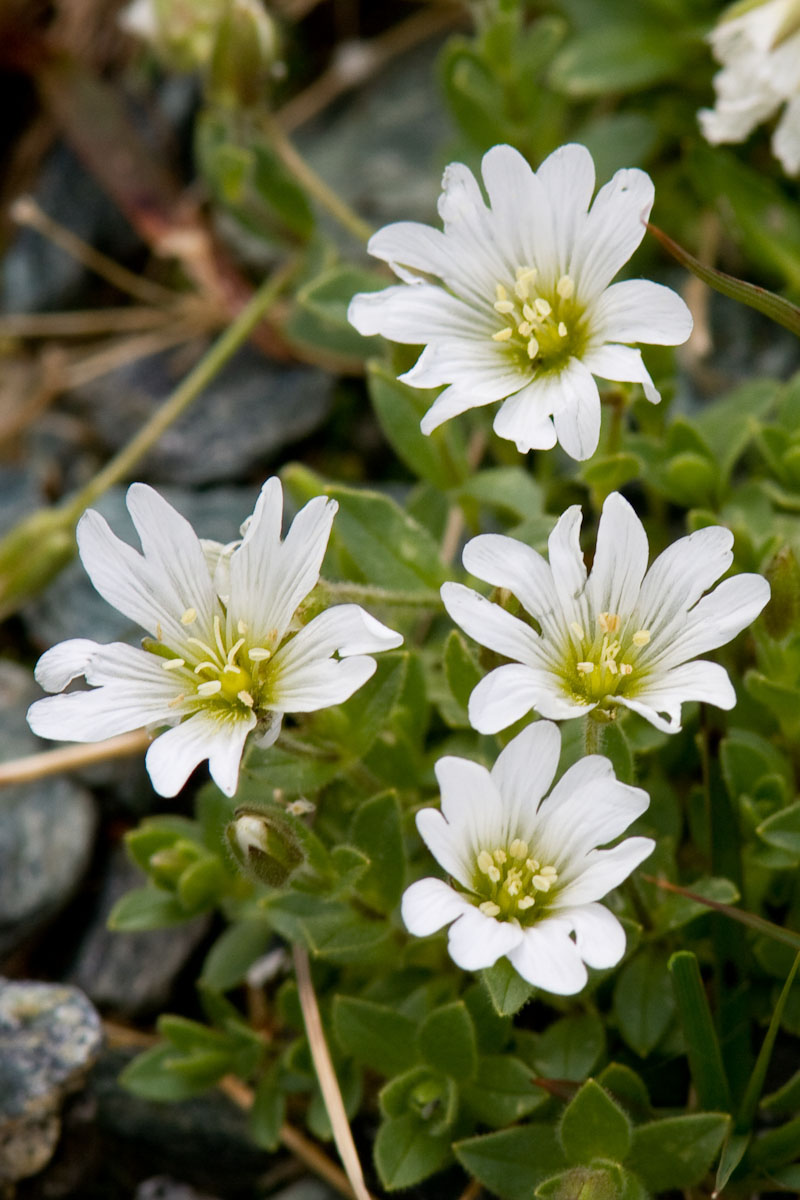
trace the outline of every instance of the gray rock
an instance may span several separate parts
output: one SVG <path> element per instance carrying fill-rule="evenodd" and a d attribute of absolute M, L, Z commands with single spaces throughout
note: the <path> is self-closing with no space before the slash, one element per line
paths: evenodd
<path fill-rule="evenodd" d="M 242 479 L 289 444 L 310 434 L 322 424 L 330 408 L 334 384 L 331 374 L 309 366 L 276 366 L 255 349 L 246 345 L 235 355 L 185 413 L 163 436 L 140 464 L 137 474 L 153 481 L 195 485 Z M 69 408 L 88 421 L 110 450 L 117 450 L 132 437 L 188 372 L 186 353 L 168 352 L 144 358 L 111 372 L 74 391 L 69 398 Z"/>
<path fill-rule="evenodd" d="M 93 799 L 85 789 L 67 778 L 51 778 L 2 790 L 2 820 L 0 824 L 0 959 L 64 905 L 84 874 L 91 856 L 96 819 Z M 0 661 L 0 762 L 36 752 L 43 745 L 30 731 L 24 718 L 29 703 L 40 694 L 29 672 L 14 664 Z"/>
<path fill-rule="evenodd" d="M 129 890 L 143 885 L 144 876 L 128 859 L 120 846 L 111 856 L 98 907 L 91 925 L 80 946 L 76 960 L 68 975 L 68 980 L 84 990 L 94 1003 L 129 1017 L 160 1011 L 168 1005 L 175 978 L 206 933 L 210 919 L 204 916 L 170 928 L 139 933 L 110 931 L 107 927 L 107 918 L 115 902 Z"/>
<path fill-rule="evenodd" d="M 0 980 L 0 1183 L 12 1183 L 37 1173 L 48 1163 L 55 1149 L 60 1133 L 60 1109 L 65 1097 L 80 1088 L 100 1049 L 102 1033 L 99 1017 L 87 999 L 76 989 L 69 986 Z"/>
<path fill-rule="evenodd" d="M 166 1176 L 158 1176 L 143 1181 L 136 1190 L 134 1200 L 216 1200 L 216 1198 L 204 1192 L 199 1192 L 187 1184 L 178 1182 Z"/>

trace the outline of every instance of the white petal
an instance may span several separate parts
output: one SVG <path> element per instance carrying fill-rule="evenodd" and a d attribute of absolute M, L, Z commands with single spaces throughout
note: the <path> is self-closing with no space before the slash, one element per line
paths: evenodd
<path fill-rule="evenodd" d="M 521 153 L 506 145 L 499 145 L 490 149 L 484 156 L 482 162 L 482 173 L 496 226 L 515 265 L 536 266 L 540 273 L 555 260 L 548 201 L 544 188 Z"/>
<path fill-rule="evenodd" d="M 591 326 L 593 335 L 607 342 L 677 345 L 686 341 L 692 330 L 692 318 L 688 308 L 679 295 L 671 289 L 651 281 L 638 279 L 618 282 L 607 288 L 599 298 L 591 313 Z"/>
<path fill-rule="evenodd" d="M 444 882 L 434 878 L 425 878 L 414 883 L 404 892 L 401 903 L 401 916 L 408 931 L 415 936 L 424 937 L 431 935 L 458 917 L 472 905 Z"/>
<path fill-rule="evenodd" d="M 736 695 L 727 672 L 721 665 L 703 660 L 684 663 L 658 676 L 651 683 L 647 683 L 631 698 L 641 705 L 656 711 L 668 713 L 679 726 L 681 703 L 691 701 L 706 702 L 727 710 L 736 705 Z"/>
<path fill-rule="evenodd" d="M 537 177 L 543 186 L 548 199 L 552 223 L 555 260 L 555 279 L 570 271 L 573 252 L 581 230 L 585 223 L 595 184 L 595 170 L 591 155 L 584 145 L 568 144 L 557 149 L 542 163 L 537 172 Z"/>
<path fill-rule="evenodd" d="M 499 922 L 486 916 L 473 906 L 465 912 L 450 927 L 448 939 L 448 952 L 455 963 L 464 970 L 476 971 L 490 967 L 502 956 L 509 954 L 522 940 L 523 932 L 518 925 L 508 922 Z"/>
<path fill-rule="evenodd" d="M 573 782 L 565 776 L 557 797 L 556 791 L 541 805 L 536 832 L 541 851 L 540 859 L 558 864 L 559 874 L 577 870 L 584 855 L 594 848 L 611 842 L 627 829 L 631 823 L 645 812 L 649 804 L 649 795 L 641 789 L 619 782 L 612 774 L 582 784 L 569 793 L 566 788 Z"/>
<path fill-rule="evenodd" d="M 256 645 L 264 641 L 274 644 L 287 628 L 297 607 L 316 584 L 338 504 L 323 497 L 315 497 L 297 514 L 282 545 L 280 541 L 280 527 L 282 512 L 282 492 L 279 479 L 271 479 L 264 486 L 241 544 L 234 552 L 230 561 L 231 593 L 234 599 L 237 617 L 247 623 L 249 640 Z"/>
<path fill-rule="evenodd" d="M 661 716 L 652 705 L 640 700 L 622 696 L 616 696 L 612 699 L 614 703 L 636 713 L 641 716 L 661 732 L 673 734 L 681 731 L 680 715 L 680 703 L 674 699 L 670 702 L 668 708 L 664 707 L 663 711 L 667 714 L 666 717 Z"/>
<path fill-rule="evenodd" d="M 650 631 L 654 643 L 658 633 L 672 622 L 678 614 L 689 610 L 710 586 L 728 570 L 733 560 L 733 536 L 729 529 L 721 526 L 710 526 L 701 529 L 673 543 L 653 562 L 643 582 L 637 607 L 637 618 L 640 626 Z"/>
<path fill-rule="evenodd" d="M 397 378 L 415 387 L 426 388 L 437 387 L 451 382 L 457 384 L 457 394 L 465 398 L 464 407 L 479 407 L 512 394 L 524 385 L 530 374 L 529 370 L 524 370 L 509 356 L 505 347 L 491 340 L 490 331 L 476 340 L 452 337 L 428 343 L 414 366 Z M 454 403 L 452 396 L 447 404 Z"/>
<path fill-rule="evenodd" d="M 441 587 L 441 594 L 444 605 L 451 618 L 472 638 L 495 652 L 533 666 L 541 660 L 538 650 L 539 637 L 531 628 L 496 604 L 472 590 L 458 583 L 448 582 Z"/>
<path fill-rule="evenodd" d="M 497 844 L 502 836 L 504 825 L 503 804 L 495 783 L 485 767 L 473 761 L 453 756 L 446 756 L 436 761 L 435 770 L 441 793 L 442 811 L 458 844 L 465 848 L 464 854 L 474 859 L 480 850 Z M 472 881 L 461 879 L 465 885 Z"/>
<path fill-rule="evenodd" d="M 639 864 L 652 853 L 656 843 L 651 839 L 644 837 L 630 837 L 611 849 L 605 850 L 599 849 L 591 851 L 586 857 L 580 873 L 561 890 L 556 901 L 559 906 L 569 907 L 588 903 L 601 899 L 626 879 Z"/>
<path fill-rule="evenodd" d="M 34 674 L 38 684 L 48 692 L 59 692 L 74 679 L 84 674 L 91 657 L 99 648 L 98 643 L 85 639 L 71 639 L 55 646 L 43 654 L 37 663 Z"/>
<path fill-rule="evenodd" d="M 577 240 L 569 272 L 575 281 L 577 293 L 585 304 L 600 294 L 630 257 L 642 241 L 645 231 L 644 223 L 649 217 L 654 197 L 653 183 L 646 173 L 637 169 L 625 169 L 617 172 L 610 182 L 600 189 Z"/>
<path fill-rule="evenodd" d="M 95 742 L 130 731 L 169 717 L 168 713 L 154 711 L 153 705 L 140 695 L 109 687 L 104 687 L 87 691 L 47 697 L 34 703 L 28 710 L 27 720 L 36 736 L 61 741 Z"/>
<path fill-rule="evenodd" d="M 504 275 L 513 279 L 514 269 L 518 265 L 511 257 L 507 240 L 498 231 L 498 222 L 486 206 L 479 187 L 471 171 L 460 162 L 447 165 L 443 175 L 442 190 L 438 203 L 438 210 L 443 220 L 447 237 L 455 239 L 462 253 L 475 263 L 475 268 L 485 276 L 493 275 L 498 282 Z"/>
<path fill-rule="evenodd" d="M 520 541 L 498 534 L 484 534 L 474 538 L 465 546 L 462 557 L 465 568 L 472 574 L 495 587 L 507 588 L 520 601 L 526 610 L 544 626 L 548 618 L 559 606 L 551 568 L 541 555 Z"/>
<path fill-rule="evenodd" d="M 195 768 L 215 751 L 215 744 L 222 744 L 222 757 L 225 767 L 224 782 L 229 783 L 230 768 L 227 759 L 232 745 L 238 744 L 237 771 L 243 743 L 247 733 L 256 721 L 252 713 L 246 720 L 234 722 L 207 712 L 200 712 L 156 738 L 147 751 L 145 762 L 154 788 L 161 796 L 172 797 L 179 792 Z"/>
<path fill-rule="evenodd" d="M 626 616 L 635 607 L 648 563 L 649 548 L 644 528 L 632 507 L 619 493 L 612 493 L 605 501 L 599 523 L 593 567 L 587 588 L 591 610 L 596 613 L 606 612 Z"/>
<path fill-rule="evenodd" d="M 574 702 L 565 694 L 558 678 L 547 671 L 510 663 L 495 669 L 479 682 L 471 694 L 468 711 L 471 725 L 479 732 L 489 734 L 496 733 L 512 724 L 534 708 L 542 715 L 555 720 L 565 719 L 586 714 L 594 705 Z"/>
<path fill-rule="evenodd" d="M 773 134 L 772 143 L 772 150 L 781 163 L 787 175 L 792 176 L 797 175 L 800 171 L 800 95 L 790 98 Z"/>
<path fill-rule="evenodd" d="M 216 596 L 203 550 L 191 524 L 182 516 L 154 489 L 141 483 L 135 483 L 128 489 L 126 503 L 140 540 L 145 559 L 153 575 L 158 575 L 160 590 L 174 598 L 171 603 L 172 615 L 179 619 L 187 609 L 194 608 L 197 614 L 195 629 L 201 637 L 210 637 L 212 633 L 212 617 L 216 607 Z"/>
<path fill-rule="evenodd" d="M 180 681 L 180 672 L 165 671 L 163 665 L 166 660 L 141 648 L 122 643 L 111 643 L 104 646 L 98 646 L 86 668 L 85 674 L 88 682 L 93 685 L 124 686 L 128 689 L 135 688 L 140 690 L 143 698 L 151 697 L 155 701 L 166 704 L 181 692 L 183 685 Z M 192 677 L 192 691 L 196 682 L 196 677 Z"/>
<path fill-rule="evenodd" d="M 336 652 L 343 656 L 371 653 L 392 649 L 402 644 L 402 636 L 381 623 L 356 604 L 335 605 L 317 615 L 280 649 L 272 661 L 271 668 L 280 676 L 294 672 Z"/>
<path fill-rule="evenodd" d="M 462 255 L 459 243 L 433 227 L 415 222 L 397 222 L 384 227 L 370 238 L 367 249 L 370 254 L 388 263 L 405 282 L 415 285 L 422 281 L 420 276 L 436 276 L 458 294 L 485 307 L 493 296 L 496 279 L 493 272 L 489 274 L 476 270 L 475 259 Z"/>
<path fill-rule="evenodd" d="M 558 397 L 554 404 L 554 422 L 558 441 L 566 453 L 577 460 L 582 461 L 590 457 L 597 449 L 601 422 L 600 400 L 597 385 L 590 371 L 576 358 L 571 358 L 566 367 L 548 378 L 549 384 Z"/>
<path fill-rule="evenodd" d="M 569 923 L 552 917 L 526 929 L 522 941 L 507 956 L 519 975 L 535 986 L 556 995 L 571 995 L 580 991 L 586 984 L 588 977 L 586 969 L 575 944 L 569 936 Z"/>
<path fill-rule="evenodd" d="M 353 656 L 342 660 L 328 659 L 316 659 L 299 666 L 282 662 L 279 672 L 270 673 L 270 689 L 267 706 L 281 712 L 308 712 L 343 703 L 373 675 L 377 665 L 373 657 Z"/>
<path fill-rule="evenodd" d="M 537 721 L 523 729 L 500 753 L 491 772 L 491 776 L 502 798 L 505 820 L 506 842 L 522 836 L 523 820 L 526 827 L 532 825 L 539 802 L 553 781 L 558 764 L 561 747 L 561 735 L 558 726 L 548 721 Z"/>
<path fill-rule="evenodd" d="M 416 822 L 419 833 L 429 850 L 446 872 L 465 887 L 471 888 L 473 884 L 472 875 L 475 868 L 475 859 L 472 847 L 463 833 L 463 828 L 456 821 L 451 825 L 440 810 L 425 807 L 416 814 Z"/>
<path fill-rule="evenodd" d="M 548 557 L 558 604 L 564 614 L 563 621 L 568 622 L 575 617 L 583 625 L 589 616 L 584 595 L 587 579 L 586 567 L 580 545 L 580 533 L 582 521 L 582 513 L 579 506 L 575 505 L 567 509 L 559 519 L 548 539 Z"/>
<path fill-rule="evenodd" d="M 470 389 L 465 389 L 455 384 L 444 389 L 424 415 L 420 423 L 420 428 L 423 434 L 428 435 L 446 421 L 470 409 L 484 406 L 493 402 L 495 398 L 488 392 L 479 396 Z"/>
<path fill-rule="evenodd" d="M 237 789 L 240 765 L 245 743 L 249 732 L 256 726 L 256 717 L 251 712 L 247 718 L 226 721 L 215 730 L 213 738 L 209 740 L 209 771 L 218 788 L 228 797 L 232 797 Z"/>
<path fill-rule="evenodd" d="M 504 401 L 493 422 L 493 429 L 498 436 L 514 442 L 521 454 L 533 449 L 551 449 L 557 442 L 555 428 L 551 419 L 552 411 L 550 407 L 553 397 L 553 389 L 541 385 L 541 379 L 537 378 Z"/>
<path fill-rule="evenodd" d="M 657 666 L 661 670 L 677 665 L 697 655 L 725 644 L 753 622 L 769 600 L 770 588 L 766 580 L 756 574 L 741 574 L 725 580 L 695 605 L 683 623 L 678 616 L 670 629 L 662 633 L 657 652 L 647 659 L 648 667 Z"/>
<path fill-rule="evenodd" d="M 618 381 L 638 382 L 642 384 L 646 399 L 652 403 L 659 403 L 661 398 L 643 361 L 640 350 L 627 346 L 609 343 L 586 351 L 583 357 L 583 361 L 588 370 L 594 375 L 607 380 Z"/>
<path fill-rule="evenodd" d="M 380 334 L 392 341 L 409 344 L 424 344 L 433 339 L 454 337 L 485 339 L 498 327 L 489 309 L 479 310 L 433 284 L 408 285 L 403 284 L 390 287 L 380 292 L 358 294 L 352 299 L 348 308 L 348 320 L 364 336 Z"/>
<path fill-rule="evenodd" d="M 614 915 L 605 906 L 595 903 L 591 903 L 572 908 L 558 908 L 558 916 L 569 920 L 575 933 L 578 952 L 585 963 L 594 969 L 605 969 L 615 966 L 624 956 L 626 945 L 626 935 L 623 927 Z"/>

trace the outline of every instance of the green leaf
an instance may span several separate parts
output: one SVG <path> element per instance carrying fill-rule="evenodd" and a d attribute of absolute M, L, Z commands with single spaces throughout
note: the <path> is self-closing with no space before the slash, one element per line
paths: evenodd
<path fill-rule="evenodd" d="M 756 670 L 746 671 L 744 680 L 746 689 L 757 703 L 762 705 L 775 716 L 786 734 L 792 736 L 800 729 L 800 689 L 769 678 Z"/>
<path fill-rule="evenodd" d="M 530 473 L 519 467 L 493 467 L 475 472 L 463 483 L 459 491 L 460 497 L 475 500 L 503 515 L 513 517 L 519 520 L 528 520 L 544 517 L 544 499 L 541 487 Z M 547 516 L 548 528 L 552 528 L 553 518 Z"/>
<path fill-rule="evenodd" d="M 800 1116 L 796 1116 L 778 1128 L 772 1129 L 752 1141 L 745 1157 L 744 1164 L 747 1170 L 763 1170 L 772 1171 L 788 1164 L 800 1157 Z"/>
<path fill-rule="evenodd" d="M 420 431 L 420 420 L 435 399 L 437 392 L 412 388 L 398 380 L 382 362 L 373 359 L 368 365 L 367 383 L 372 404 L 382 430 L 395 452 L 417 478 L 425 480 L 438 489 L 446 491 L 468 473 L 466 461 L 450 426 L 441 427 L 428 436 Z"/>
<path fill-rule="evenodd" d="M 648 1091 L 641 1077 L 628 1067 L 616 1062 L 610 1062 L 597 1077 L 597 1081 L 623 1108 L 635 1121 L 650 1120 L 651 1109 Z"/>
<path fill-rule="evenodd" d="M 800 951 L 799 951 L 784 984 L 777 1003 L 774 1008 L 758 1057 L 735 1120 L 735 1129 L 737 1133 L 746 1131 L 751 1129 L 755 1117 L 777 1035 L 780 1027 L 786 1005 L 800 965 Z"/>
<path fill-rule="evenodd" d="M 728 482 L 733 467 L 756 435 L 759 421 L 767 416 L 775 406 L 779 391 L 779 385 L 771 379 L 756 379 L 741 385 L 720 399 L 704 405 L 692 418 L 695 427 L 711 450 L 720 468 L 724 482 Z"/>
<path fill-rule="evenodd" d="M 174 893 L 153 887 L 144 887 L 127 892 L 114 906 L 108 918 L 108 928 L 118 932 L 131 932 L 164 928 L 189 920 L 194 914 L 187 912 Z"/>
<path fill-rule="evenodd" d="M 623 968 L 616 981 L 613 1002 L 614 1012 L 620 1033 L 629 1046 L 642 1057 L 647 1056 L 665 1033 L 675 1010 L 674 997 L 667 974 L 665 956 L 657 951 L 645 948 Z"/>
<path fill-rule="evenodd" d="M 454 1144 L 453 1149 L 458 1160 L 467 1172 L 502 1200 L 520 1200 L 531 1195 L 537 1185 L 565 1165 L 565 1159 L 554 1129 L 550 1125 L 532 1123 L 463 1140 Z"/>
<path fill-rule="evenodd" d="M 665 880 L 645 875 L 642 879 L 663 889 L 683 895 L 748 927 L 772 939 L 790 946 L 800 951 L 800 933 L 780 926 L 745 910 L 705 897 Z"/>
<path fill-rule="evenodd" d="M 286 1097 L 279 1085 L 279 1072 L 275 1069 L 270 1069 L 261 1077 L 255 1090 L 254 1101 L 248 1115 L 248 1132 L 257 1146 L 272 1153 L 276 1152 L 281 1140 L 281 1129 L 286 1115 Z"/>
<path fill-rule="evenodd" d="M 604 1158 L 619 1162 L 626 1158 L 631 1142 L 631 1125 L 626 1115 L 597 1082 L 591 1079 L 586 1081 L 565 1109 L 560 1126 L 560 1138 L 568 1162 L 578 1164 L 590 1164 L 595 1158 Z"/>
<path fill-rule="evenodd" d="M 363 357 L 375 352 L 378 339 L 362 337 L 347 319 L 348 306 L 354 294 L 383 290 L 386 281 L 378 274 L 346 263 L 327 267 L 298 290 L 295 299 L 298 308 L 320 326 L 324 343 L 340 353 Z M 290 335 L 295 331 L 302 334 L 307 328 L 290 319 L 287 329 Z M 307 340 L 302 335 L 299 340 Z"/>
<path fill-rule="evenodd" d="M 757 827 L 756 832 L 760 838 L 769 845 L 788 852 L 793 855 L 800 854 L 800 799 L 786 808 L 771 815 Z"/>
<path fill-rule="evenodd" d="M 135 1095 L 147 1100 L 175 1102 L 189 1098 L 205 1090 L 207 1085 L 198 1083 L 175 1072 L 174 1067 L 179 1058 L 172 1045 L 157 1045 L 145 1051 L 130 1062 L 120 1075 L 119 1080 L 123 1087 Z"/>
<path fill-rule="evenodd" d="M 482 677 L 482 673 L 462 634 L 456 630 L 451 630 L 445 643 L 444 658 L 445 675 L 453 696 L 466 715 L 469 698 L 473 690 Z"/>
<path fill-rule="evenodd" d="M 683 1029 L 691 1073 L 701 1107 L 705 1109 L 730 1110 L 730 1092 L 721 1052 L 696 957 L 690 951 L 679 951 L 670 958 L 668 968 L 672 977 L 679 1017 Z"/>
<path fill-rule="evenodd" d="M 402 693 L 408 667 L 408 653 L 404 652 L 381 653 L 374 675 L 341 707 L 348 724 L 339 731 L 339 740 L 352 757 L 359 759 L 365 757 L 379 735 L 387 726 Z"/>
<path fill-rule="evenodd" d="M 517 973 L 506 958 L 501 958 L 493 966 L 482 971 L 481 977 L 495 1009 L 499 1016 L 510 1016 L 518 1012 L 534 993 L 535 988 Z"/>
<path fill-rule="evenodd" d="M 609 23 L 573 36 L 556 56 L 549 75 L 549 82 L 554 89 L 574 99 L 583 99 L 639 91 L 662 81 L 680 77 L 687 64 L 687 47 L 685 41 L 662 24 L 652 25 L 630 21 Z"/>
<path fill-rule="evenodd" d="M 429 533 L 406 513 L 389 497 L 376 492 L 329 484 L 305 467 L 295 464 L 280 472 L 288 489 L 298 503 L 324 493 L 338 502 L 339 508 L 333 530 L 331 544 L 339 552 L 350 579 L 393 590 L 438 589 L 445 578 L 445 570 L 439 559 L 438 546 Z"/>
<path fill-rule="evenodd" d="M 406 861 L 400 806 L 395 792 L 386 792 L 367 800 L 358 807 L 352 821 L 350 835 L 353 842 L 367 857 L 370 865 L 358 881 L 357 890 L 370 906 L 380 912 L 389 913 L 399 900 L 403 890 Z"/>
<path fill-rule="evenodd" d="M 621 782 L 632 784 L 635 780 L 635 774 L 633 756 L 629 742 L 623 730 L 618 723 L 612 722 L 605 726 L 603 732 L 602 752 L 611 762 L 617 777 Z"/>
<path fill-rule="evenodd" d="M 187 912 L 201 912 L 214 907 L 227 890 L 228 874 L 220 859 L 215 855 L 209 854 L 193 863 L 183 871 L 178 881 L 177 894 L 182 905 Z"/>
<path fill-rule="evenodd" d="M 793 1114 L 800 1109 L 800 1068 L 788 1081 L 775 1091 L 764 1097 L 761 1102 L 761 1107 L 777 1115 Z"/>
<path fill-rule="evenodd" d="M 359 1062 L 388 1077 L 404 1071 L 418 1059 L 415 1049 L 415 1022 L 390 1007 L 354 997 L 338 995 L 334 997 L 332 1014 L 334 1033 L 341 1049 L 352 1056 Z"/>
<path fill-rule="evenodd" d="M 638 1127 L 634 1130 L 630 1155 L 626 1161 L 626 1166 L 637 1173 L 647 1188 L 657 1193 L 670 1189 L 683 1189 L 693 1187 L 701 1182 L 714 1163 L 730 1124 L 730 1119 L 726 1114 L 705 1113 L 663 1118 Z"/>
<path fill-rule="evenodd" d="M 644 472 L 644 463 L 638 455 L 628 452 L 618 452 L 610 455 L 596 456 L 582 466 L 580 474 L 587 485 L 601 495 L 606 496 L 633 480 L 641 477 Z"/>
<path fill-rule="evenodd" d="M 752 1138 L 750 1133 L 741 1134 L 730 1131 L 726 1137 L 721 1153 L 715 1183 L 715 1193 L 721 1193 L 725 1187 L 744 1156 Z"/>
<path fill-rule="evenodd" d="M 532 1045 L 526 1056 L 540 1076 L 546 1078 L 581 1082 L 587 1077 L 605 1050 L 605 1033 L 602 1021 L 594 1014 L 580 1013 L 567 1016 L 555 1022 L 540 1035 L 529 1035 Z"/>
<path fill-rule="evenodd" d="M 785 756 L 765 738 L 750 730 L 731 728 L 720 744 L 720 758 L 723 774 L 730 796 L 735 799 L 742 795 L 754 796 L 763 777 L 777 774 L 793 787 L 793 776 L 791 766 Z"/>
<path fill-rule="evenodd" d="M 659 907 L 655 916 L 658 928 L 665 931 L 680 928 L 709 910 L 698 900 L 692 900 L 685 896 L 669 895 Z M 698 897 L 727 904 L 733 903 L 739 899 L 739 892 L 730 880 L 718 876 L 696 880 L 691 887 L 691 891 Z"/>
<path fill-rule="evenodd" d="M 266 950 L 273 936 L 270 926 L 263 918 L 253 917 L 238 921 L 230 925 L 217 939 L 206 956 L 199 981 L 205 986 L 221 992 L 227 991 L 243 982 L 250 967 Z"/>
<path fill-rule="evenodd" d="M 445 1135 L 431 1135 L 423 1121 L 412 1114 L 408 1113 L 398 1117 L 385 1119 L 379 1128 L 374 1147 L 375 1164 L 383 1186 L 390 1191 L 410 1187 L 436 1172 L 445 1164 L 450 1152 L 450 1139 Z"/>
<path fill-rule="evenodd" d="M 509 1055 L 485 1055 L 479 1059 L 477 1073 L 473 1082 L 461 1088 L 462 1099 L 481 1123 L 496 1128 L 515 1123 L 548 1101 L 548 1092 L 532 1083 L 531 1070 L 522 1061 Z"/>
<path fill-rule="evenodd" d="M 418 1042 L 422 1057 L 431 1068 L 458 1080 L 466 1080 L 474 1077 L 477 1066 L 477 1053 L 475 1032 L 470 1015 L 464 1002 L 459 1000 L 436 1009 L 427 1016 L 419 1029 Z"/>

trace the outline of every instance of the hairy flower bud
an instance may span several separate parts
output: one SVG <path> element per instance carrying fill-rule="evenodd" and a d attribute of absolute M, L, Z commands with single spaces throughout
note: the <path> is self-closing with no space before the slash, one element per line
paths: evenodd
<path fill-rule="evenodd" d="M 236 861 L 243 871 L 256 881 L 275 887 L 282 886 L 304 860 L 304 854 L 288 822 L 282 821 L 272 813 L 268 814 L 255 809 L 242 808 L 237 810 L 234 821 L 229 824 L 226 831 L 229 844 Z"/>
<path fill-rule="evenodd" d="M 262 101 L 267 84 L 278 55 L 278 42 L 275 24 L 259 0 L 231 0 L 217 27 L 208 70 L 208 92 L 214 100 L 229 107 L 250 107 Z"/>
<path fill-rule="evenodd" d="M 771 588 L 771 598 L 763 613 L 764 626 L 771 637 L 779 641 L 800 627 L 800 565 L 791 547 L 787 545 L 781 548 L 775 555 L 767 567 L 765 574 Z"/>

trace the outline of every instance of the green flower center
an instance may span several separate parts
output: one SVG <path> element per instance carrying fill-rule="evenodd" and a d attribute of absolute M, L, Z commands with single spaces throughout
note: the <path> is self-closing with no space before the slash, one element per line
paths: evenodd
<path fill-rule="evenodd" d="M 515 920 L 522 925 L 531 925 L 538 919 L 551 896 L 551 891 L 559 879 L 554 865 L 542 865 L 531 853 L 527 842 L 516 837 L 508 846 L 481 850 L 477 856 L 473 878 L 473 889 L 477 906 L 486 916 L 505 921 Z"/>
<path fill-rule="evenodd" d="M 650 643 L 651 636 L 648 630 L 637 626 L 636 622 L 625 621 L 616 613 L 603 612 L 596 617 L 596 629 L 587 631 L 575 621 L 570 626 L 571 641 L 565 671 L 565 678 L 569 691 L 578 699 L 596 703 L 608 696 L 631 693 L 641 681 L 641 669 L 637 666 L 641 650 Z"/>
<path fill-rule="evenodd" d="M 585 348 L 586 336 L 582 321 L 583 309 L 576 301 L 574 283 L 569 275 L 560 276 L 554 291 L 545 296 L 536 289 L 537 269 L 533 267 L 519 267 L 513 288 L 497 283 L 494 308 L 502 323 L 491 339 L 506 346 L 522 366 L 535 366 L 546 370 L 559 368 L 573 356 L 580 357 Z"/>

